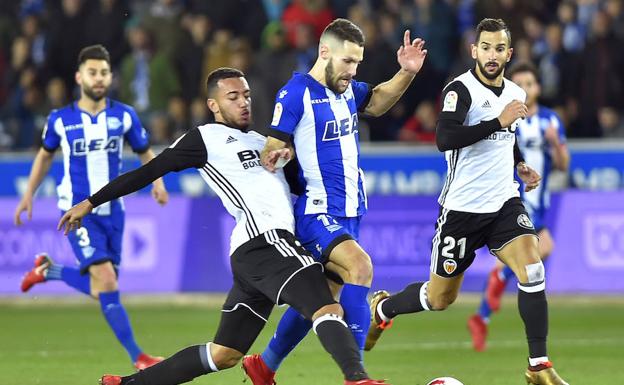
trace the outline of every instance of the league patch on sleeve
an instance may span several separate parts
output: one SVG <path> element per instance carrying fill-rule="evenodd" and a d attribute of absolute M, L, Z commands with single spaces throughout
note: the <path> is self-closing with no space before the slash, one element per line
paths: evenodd
<path fill-rule="evenodd" d="M 282 115 L 283 109 L 281 102 L 277 102 L 275 105 L 273 114 L 273 118 L 271 124 L 271 126 L 277 126 L 279 123 Z"/>
<path fill-rule="evenodd" d="M 458 94 L 454 91 L 449 91 L 446 95 L 443 102 L 443 107 L 442 111 L 445 112 L 455 112 L 456 110 L 458 98 Z"/>

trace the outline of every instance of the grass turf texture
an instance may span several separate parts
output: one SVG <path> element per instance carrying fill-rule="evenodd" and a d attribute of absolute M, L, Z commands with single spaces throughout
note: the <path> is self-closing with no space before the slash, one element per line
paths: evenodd
<path fill-rule="evenodd" d="M 466 319 L 475 309 L 478 297 L 466 295 L 444 313 L 423 313 L 399 318 L 392 329 L 385 332 L 376 348 L 365 355 L 366 367 L 373 378 L 386 378 L 393 385 L 425 385 L 430 379 L 440 376 L 454 376 L 467 385 L 501 385 L 524 384 L 523 372 L 526 365 L 527 350 L 522 325 L 512 296 L 505 297 L 502 310 L 493 319 L 490 329 L 489 349 L 482 353 L 473 353 L 466 327 Z M 102 373 L 127 374 L 133 370 L 125 353 L 105 324 L 97 304 L 84 299 L 67 300 L 22 298 L 0 300 L 0 385 L 74 385 L 96 384 Z M 560 374 L 573 385 L 624 384 L 623 354 L 624 342 L 624 297 L 590 298 L 554 297 L 550 301 L 550 356 Z M 141 298 L 127 298 L 127 306 L 138 342 L 150 354 L 171 355 L 184 346 L 209 341 L 217 327 L 221 298 L 194 297 L 190 300 Z M 279 385 L 326 384 L 343 384 L 340 373 L 313 335 L 309 335 L 284 363 L 276 379 Z M 229 370 L 196 379 L 193 384 L 229 385 L 242 383 L 243 375 L 238 366 Z M 259 352 L 264 348 L 283 310 L 276 308 L 269 323 L 252 348 L 252 352 Z"/>

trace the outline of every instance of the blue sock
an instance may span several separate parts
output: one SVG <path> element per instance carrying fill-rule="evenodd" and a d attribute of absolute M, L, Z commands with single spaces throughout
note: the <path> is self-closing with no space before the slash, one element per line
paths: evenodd
<path fill-rule="evenodd" d="M 360 351 L 363 351 L 368 331 L 370 325 L 371 315 L 370 308 L 368 303 L 367 296 L 369 291 L 369 287 L 345 283 L 340 298 L 340 302 L 345 314 L 345 321 L 354 336 Z"/>
<path fill-rule="evenodd" d="M 501 271 L 501 278 L 506 282 L 511 278 L 515 276 L 514 272 L 513 271 L 510 267 L 506 266 L 505 265 Z"/>
<path fill-rule="evenodd" d="M 492 311 L 485 297 L 481 300 L 481 304 L 479 308 L 478 313 L 483 320 L 487 322 L 492 312 Z"/>
<path fill-rule="evenodd" d="M 278 369 L 281 363 L 286 357 L 307 334 L 312 326 L 312 322 L 306 319 L 292 308 L 289 308 L 282 317 L 279 323 L 276 331 L 268 345 L 262 354 L 262 358 L 267 366 L 274 372 Z"/>
<path fill-rule="evenodd" d="M 53 264 L 47 269 L 46 280 L 61 280 L 70 286 L 87 295 L 90 295 L 90 276 L 87 274 L 80 274 L 80 269 L 67 267 L 61 265 Z"/>
<path fill-rule="evenodd" d="M 133 333 L 128 316 L 124 308 L 120 302 L 120 298 L 119 291 L 114 291 L 110 292 L 103 292 L 99 294 L 99 298 L 102 311 L 109 325 L 114 332 L 119 341 L 127 351 L 132 361 L 135 362 L 142 351 L 136 343 L 134 339 Z"/>

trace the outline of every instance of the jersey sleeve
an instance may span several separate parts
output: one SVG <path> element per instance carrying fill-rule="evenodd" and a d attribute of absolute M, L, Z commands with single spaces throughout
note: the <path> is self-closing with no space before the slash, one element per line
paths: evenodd
<path fill-rule="evenodd" d="M 267 135 L 281 140 L 285 142 L 289 142 L 293 134 L 303 115 L 303 100 L 302 89 L 289 83 L 277 93 L 272 120 Z"/>
<path fill-rule="evenodd" d="M 55 128 L 55 123 L 57 118 L 55 114 L 51 113 L 48 117 L 44 126 L 42 134 L 42 146 L 46 151 L 50 152 L 54 152 L 60 145 L 60 141 L 61 139 Z"/>
<path fill-rule="evenodd" d="M 103 187 L 97 192 L 88 198 L 95 208 L 104 203 L 141 189 L 155 180 L 172 171 L 179 171 L 188 168 L 200 168 L 207 160 L 207 151 L 198 128 L 190 131 L 179 139 L 172 145 L 147 163 L 140 167 L 134 170 L 121 175 Z"/>
<path fill-rule="evenodd" d="M 553 112 L 550 119 L 551 121 L 551 125 L 556 128 L 558 133 L 559 141 L 562 144 L 566 144 L 567 140 L 565 133 L 565 128 L 561 120 L 557 114 Z"/>
<path fill-rule="evenodd" d="M 363 82 L 359 82 L 352 79 L 351 84 L 352 88 L 356 105 L 359 112 L 363 112 L 370 100 L 372 93 L 373 88 L 370 84 Z"/>
<path fill-rule="evenodd" d="M 124 123 L 124 136 L 126 140 L 130 145 L 133 151 L 137 153 L 143 153 L 149 149 L 149 138 L 147 132 L 141 123 L 134 109 L 130 108 L 124 113 L 123 125 Z"/>
<path fill-rule="evenodd" d="M 442 94 L 442 108 L 439 116 L 439 120 L 449 120 L 461 124 L 464 122 L 472 102 L 469 91 L 463 83 L 459 81 L 455 81 L 446 86 Z"/>

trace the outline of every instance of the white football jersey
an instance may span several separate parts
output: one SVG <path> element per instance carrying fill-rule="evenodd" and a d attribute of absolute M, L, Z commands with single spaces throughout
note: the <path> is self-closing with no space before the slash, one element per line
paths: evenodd
<path fill-rule="evenodd" d="M 519 196 L 518 185 L 514 178 L 514 160 L 513 149 L 516 138 L 515 133 L 519 121 L 515 121 L 510 127 L 504 128 L 473 144 L 459 149 L 444 151 L 448 169 L 446 181 L 439 198 L 440 205 L 450 210 L 474 213 L 492 213 L 498 211 L 508 199 Z M 507 104 L 514 100 L 525 102 L 526 94 L 521 88 L 505 78 L 502 87 L 490 87 L 481 82 L 473 71 L 467 71 L 448 84 L 443 91 L 444 98 L 442 112 L 454 113 L 462 103 L 467 109 L 463 118 L 463 125 L 469 126 L 497 118 Z"/>
<path fill-rule="evenodd" d="M 237 221 L 231 236 L 230 253 L 247 241 L 269 230 L 281 229 L 294 233 L 294 224 L 293 209 L 289 188 L 282 169 L 278 169 L 274 174 L 268 171 L 260 164 L 260 152 L 265 144 L 266 138 L 255 131 L 244 132 L 218 123 L 204 125 L 190 131 L 178 140 L 169 148 L 183 162 L 192 157 L 191 164 L 198 165 L 197 154 L 202 154 L 202 165 L 198 169 L 205 182 L 217 193 L 226 209 Z"/>

